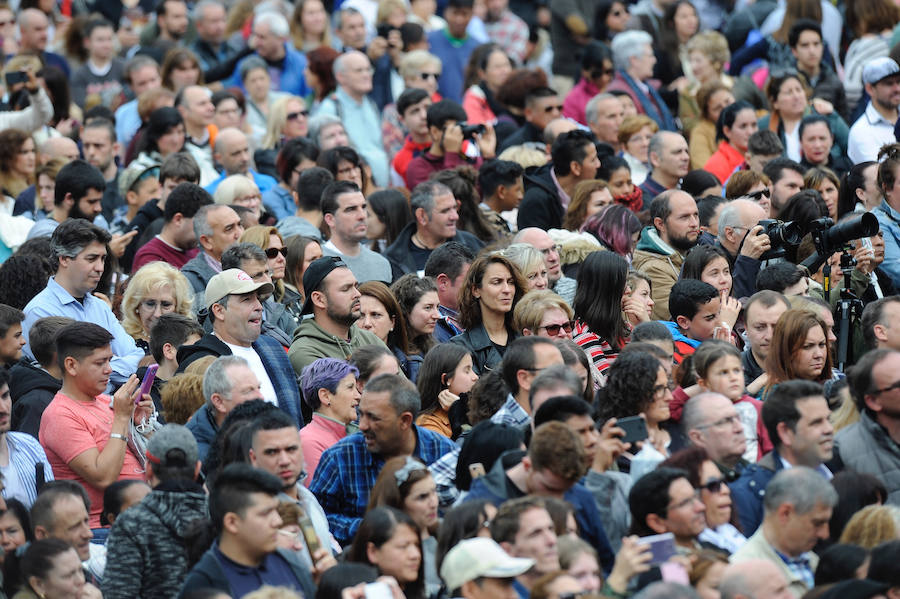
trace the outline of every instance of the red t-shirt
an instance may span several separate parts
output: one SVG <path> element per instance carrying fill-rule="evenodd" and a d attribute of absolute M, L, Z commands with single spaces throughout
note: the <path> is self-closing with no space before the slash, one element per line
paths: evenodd
<path fill-rule="evenodd" d="M 136 272 L 144 265 L 150 262 L 157 261 L 162 261 L 167 263 L 180 270 L 186 263 L 198 255 L 200 249 L 196 248 L 186 251 L 175 248 L 164 242 L 158 237 L 154 237 L 137 251 L 133 260 L 132 273 Z"/>
<path fill-rule="evenodd" d="M 101 528 L 100 515 L 103 505 L 103 490 L 90 484 L 69 467 L 69 462 L 90 449 L 102 451 L 109 440 L 113 419 L 113 410 L 110 396 L 98 395 L 93 402 L 75 401 L 59 391 L 42 415 L 39 433 L 39 440 L 44 449 L 56 479 L 66 479 L 78 481 L 86 490 L 91 500 L 90 521 L 91 528 Z M 126 449 L 123 466 L 118 479 L 144 479 L 144 469 L 130 450 Z M 112 443 L 124 443 L 115 438 Z"/>

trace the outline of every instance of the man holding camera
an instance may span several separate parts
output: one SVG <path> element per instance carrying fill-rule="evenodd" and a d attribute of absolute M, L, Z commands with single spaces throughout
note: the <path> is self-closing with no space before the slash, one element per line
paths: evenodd
<path fill-rule="evenodd" d="M 467 163 L 477 169 L 485 159 L 494 158 L 496 146 L 496 137 L 492 126 L 487 123 L 481 133 L 469 133 L 465 129 L 466 113 L 460 104 L 451 100 L 443 100 L 430 106 L 427 111 L 426 117 L 429 133 L 432 143 L 428 150 L 411 160 L 407 169 L 406 176 L 407 187 L 411 190 L 428 179 L 433 173 L 454 168 Z M 475 143 L 465 144 L 466 137 Z"/>
<path fill-rule="evenodd" d="M 767 218 L 766 212 L 760 204 L 748 199 L 737 199 L 730 202 L 722 209 L 718 222 L 718 236 L 715 244 L 727 252 L 733 278 L 734 296 L 738 298 L 749 297 L 756 292 L 756 278 L 759 271 L 761 256 L 771 248 L 771 241 L 758 223 Z"/>

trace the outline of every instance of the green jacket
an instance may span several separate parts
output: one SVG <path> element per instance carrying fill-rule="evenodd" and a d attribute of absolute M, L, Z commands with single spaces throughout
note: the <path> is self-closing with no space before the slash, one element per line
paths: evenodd
<path fill-rule="evenodd" d="M 649 276 L 652 282 L 651 296 L 655 304 L 652 311 L 652 318 L 656 320 L 671 320 L 668 304 L 671 289 L 679 277 L 684 257 L 660 238 L 658 233 L 652 225 L 644 228 L 634 253 L 632 263 L 633 269 L 641 271 Z"/>
<path fill-rule="evenodd" d="M 347 360 L 355 349 L 370 344 L 383 345 L 385 344 L 373 333 L 351 326 L 349 330 L 349 340 L 339 338 L 327 332 L 318 325 L 313 318 L 307 318 L 300 324 L 295 333 L 288 354 L 291 364 L 299 376 L 304 368 L 318 358 L 331 357 Z"/>

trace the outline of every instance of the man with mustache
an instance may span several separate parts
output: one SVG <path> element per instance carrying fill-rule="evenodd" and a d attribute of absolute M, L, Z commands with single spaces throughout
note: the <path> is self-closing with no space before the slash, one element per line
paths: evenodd
<path fill-rule="evenodd" d="M 318 499 L 326 514 L 332 534 L 342 546 L 352 540 L 359 527 L 366 510 L 370 494 L 379 473 L 387 460 L 400 456 L 412 456 L 428 466 L 453 449 L 453 443 L 445 436 L 415 425 L 414 420 L 421 407 L 421 400 L 415 387 L 403 375 L 382 374 L 367 382 L 358 406 L 359 418 L 359 432 L 344 438 L 323 452 L 309 489 Z"/>
<path fill-rule="evenodd" d="M 288 355 L 296 373 L 301 374 L 304 368 L 317 359 L 327 357 L 347 360 L 355 349 L 364 345 L 385 345 L 376 335 L 351 325 L 361 317 L 360 296 L 357 279 L 343 258 L 335 256 L 327 256 L 311 262 L 303 276 L 304 294 L 306 298 L 302 314 L 312 313 L 313 317 L 304 319 L 296 331 Z"/>
<path fill-rule="evenodd" d="M 834 428 L 829 420 L 830 410 L 821 385 L 810 381 L 795 380 L 782 383 L 773 388 L 763 405 L 762 417 L 775 448 L 756 464 L 748 466 L 737 481 L 731 487 L 732 495 L 744 532 L 748 536 L 759 526 L 763 518 L 763 499 L 766 487 L 778 471 L 804 465 L 819 472 L 828 481 L 834 476 L 824 463 L 832 459 L 834 447 Z"/>

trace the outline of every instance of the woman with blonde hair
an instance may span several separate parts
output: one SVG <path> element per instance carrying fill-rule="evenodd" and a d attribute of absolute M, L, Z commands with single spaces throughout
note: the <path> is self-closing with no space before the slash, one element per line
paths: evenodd
<path fill-rule="evenodd" d="M 727 85 L 719 80 L 714 80 L 700 86 L 696 93 L 697 116 L 695 122 L 690 130 L 689 149 L 692 169 L 701 169 L 715 152 L 718 146 L 716 139 L 716 124 L 722 109 L 735 102 L 734 95 Z M 683 122 L 686 117 L 682 117 Z"/>
<path fill-rule="evenodd" d="M 323 46 L 330 47 L 331 43 L 331 32 L 329 24 L 328 14 L 321 0 L 297 0 L 294 5 L 294 9 L 290 24 L 291 35 L 294 46 L 304 54 Z"/>
<path fill-rule="evenodd" d="M 512 262 L 519 270 L 526 279 L 528 291 L 548 289 L 549 284 L 546 265 L 543 258 L 543 254 L 533 246 L 525 243 L 515 243 L 502 250 L 501 254 Z"/>
<path fill-rule="evenodd" d="M 283 238 L 275 226 L 258 225 L 246 229 L 239 240 L 241 243 L 248 242 L 256 245 L 265 251 L 268 263 L 269 272 L 275 287 L 274 297 L 276 301 L 281 302 L 285 295 L 284 281 L 286 273 L 286 261 L 287 251 Z"/>
<path fill-rule="evenodd" d="M 289 95 L 277 99 L 270 107 L 265 135 L 260 144 L 260 150 L 278 150 L 285 140 L 297 137 L 304 137 L 308 135 L 308 120 L 309 112 L 303 99 L 297 96 Z"/>
<path fill-rule="evenodd" d="M 129 279 L 122 303 L 122 325 L 126 332 L 134 338 L 138 345 L 148 352 L 150 331 L 160 315 L 174 312 L 186 316 L 190 316 L 193 297 L 191 287 L 187 279 L 179 270 L 164 262 L 156 261 L 144 265 Z"/>
<path fill-rule="evenodd" d="M 570 203 L 564 218 L 563 227 L 570 231 L 580 231 L 588 218 L 601 211 L 607 206 L 613 204 L 613 198 L 606 181 L 599 179 L 592 179 L 579 182 L 576 186 Z"/>
<path fill-rule="evenodd" d="M 847 523 L 840 538 L 840 542 L 857 545 L 867 549 L 872 549 L 882 543 L 900 539 L 900 507 L 892 505 L 869 505 L 856 513 Z"/>
<path fill-rule="evenodd" d="M 516 306 L 513 312 L 513 328 L 524 336 L 533 335 L 564 339 L 571 339 L 573 325 L 574 312 L 567 302 L 554 292 L 549 290 L 533 290 L 526 293 Z"/>
<path fill-rule="evenodd" d="M 627 116 L 618 130 L 618 139 L 622 149 L 621 156 L 629 165 L 632 175 L 632 182 L 636 185 L 641 185 L 648 175 L 650 168 L 648 155 L 650 139 L 659 129 L 658 124 L 646 115 Z"/>
<path fill-rule="evenodd" d="M 247 176 L 238 174 L 226 177 L 217 187 L 213 196 L 215 204 L 244 206 L 251 211 L 259 222 L 263 222 L 263 211 L 262 196 L 256 183 Z"/>

